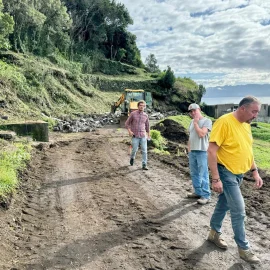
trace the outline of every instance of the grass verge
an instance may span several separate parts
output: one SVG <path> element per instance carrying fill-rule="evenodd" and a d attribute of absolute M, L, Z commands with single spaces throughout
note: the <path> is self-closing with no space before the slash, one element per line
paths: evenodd
<path fill-rule="evenodd" d="M 167 143 L 165 138 L 161 135 L 160 131 L 156 130 L 150 130 L 150 134 L 153 146 L 155 147 L 154 152 L 158 154 L 164 155 L 168 155 L 170 154 L 169 152 L 165 150 L 166 146 Z"/>
<path fill-rule="evenodd" d="M 5 200 L 9 195 L 14 193 L 19 183 L 18 176 L 18 172 L 23 169 L 24 169 L 31 156 L 30 154 L 31 148 L 29 144 L 22 142 L 18 143 L 8 144 L 4 141 L 0 141 L 1 148 L 4 149 L 0 154 L 0 199 Z"/>

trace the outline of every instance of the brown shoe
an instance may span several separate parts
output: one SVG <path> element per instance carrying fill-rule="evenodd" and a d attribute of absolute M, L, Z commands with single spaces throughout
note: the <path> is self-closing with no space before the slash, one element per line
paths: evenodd
<path fill-rule="evenodd" d="M 215 230 L 211 229 L 207 240 L 214 243 L 217 246 L 222 249 L 227 249 L 228 247 L 228 246 L 221 234 L 221 233 L 216 232 Z"/>
<path fill-rule="evenodd" d="M 260 260 L 250 249 L 244 250 L 238 247 L 238 249 L 240 257 L 241 258 L 247 262 L 252 263 L 250 264 L 255 264 L 260 263 Z"/>
<path fill-rule="evenodd" d="M 195 193 L 188 193 L 187 196 L 187 198 L 191 198 L 198 199 L 201 197 Z"/>

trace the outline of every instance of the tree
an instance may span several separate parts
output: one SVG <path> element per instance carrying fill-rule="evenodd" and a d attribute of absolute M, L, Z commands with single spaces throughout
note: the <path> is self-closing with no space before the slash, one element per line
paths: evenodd
<path fill-rule="evenodd" d="M 37 53 L 41 55 L 47 55 L 58 50 L 61 52 L 66 54 L 68 49 L 69 49 L 70 43 L 69 31 L 72 24 L 72 20 L 67 12 L 67 9 L 63 3 L 59 0 L 47 0 L 40 3 L 43 3 L 39 5 L 39 11 L 46 16 L 46 19 L 39 34 L 38 46 L 36 49 Z"/>
<path fill-rule="evenodd" d="M 14 50 L 22 52 L 31 52 L 44 55 L 57 50 L 65 52 L 67 44 L 69 44 L 69 38 L 68 33 L 71 22 L 66 8 L 63 3 L 59 0 L 3 0 L 3 2 L 5 9 L 13 18 L 15 23 L 14 28 L 14 32 L 11 38 L 11 43 Z"/>
<path fill-rule="evenodd" d="M 206 92 L 206 88 L 201 84 L 199 86 L 199 92 L 201 96 L 202 97 Z"/>
<path fill-rule="evenodd" d="M 99 49 L 101 44 L 107 39 L 106 34 L 106 27 L 105 20 L 110 8 L 109 4 L 110 4 L 109 0 L 84 0 L 76 1 L 64 0 L 73 21 L 73 23 L 70 31 L 70 35 L 73 45 L 72 50 L 78 54 L 84 54 L 86 55 L 94 51 Z"/>
<path fill-rule="evenodd" d="M 112 60 L 119 59 L 117 60 L 122 59 L 125 54 L 123 55 L 124 50 L 125 50 L 121 41 L 122 41 L 122 34 L 125 32 L 128 25 L 133 23 L 128 11 L 124 5 L 120 3 L 117 3 L 113 0 L 110 4 L 110 8 L 105 20 L 106 24 L 107 34 L 107 42 L 105 43 L 105 47 L 107 46 L 106 50 L 110 50 L 110 59 Z M 120 55 L 116 55 L 119 54 L 120 52 Z"/>
<path fill-rule="evenodd" d="M 167 89 L 169 89 L 173 88 L 173 86 L 175 82 L 176 78 L 175 79 L 174 73 L 170 66 L 168 66 L 167 70 L 164 70 L 164 71 L 161 75 L 159 82 L 161 86 Z"/>
<path fill-rule="evenodd" d="M 5 13 L 1 13 L 2 8 L 0 8 L 0 37 L 1 47 L 8 47 L 7 39 L 8 33 L 12 33 L 9 39 L 12 49 L 18 52 L 35 54 L 45 56 L 59 52 L 63 55 L 70 59 L 79 61 L 85 57 L 91 57 L 96 54 L 101 58 L 105 57 L 109 59 L 124 62 L 139 67 L 144 67 L 139 50 L 136 43 L 136 36 L 127 31 L 128 25 L 133 23 L 128 11 L 124 5 L 115 0 L 13 0 L 0 0 L 3 4 Z M 14 21 L 14 32 L 12 29 L 12 17 Z"/>
<path fill-rule="evenodd" d="M 150 54 L 146 59 L 145 64 L 146 67 L 149 72 L 152 73 L 160 72 L 159 67 L 157 64 L 157 60 L 154 54 Z"/>
<path fill-rule="evenodd" d="M 13 28 L 14 24 L 13 18 L 9 15 L 5 13 L 2 13 L 3 7 L 3 5 L 2 0 L 0 0 L 0 48 L 8 49 L 10 45 L 9 42 L 8 35 L 13 32 Z"/>
<path fill-rule="evenodd" d="M 128 11 L 125 6 L 117 1 L 113 0 L 65 0 L 68 11 L 72 18 L 73 22 L 70 34 L 73 43 L 72 50 L 79 55 L 90 55 L 94 52 L 101 52 L 106 58 L 123 62 L 139 67 L 143 67 L 144 66 L 141 60 L 140 52 L 136 44 L 136 36 L 127 31 L 128 25 L 133 23 Z"/>
<path fill-rule="evenodd" d="M 24 52 L 31 51 L 30 47 L 35 46 L 36 42 L 36 34 L 41 28 L 46 18 L 43 14 L 37 11 L 33 6 L 30 0 L 3 0 L 4 6 L 6 11 L 13 17 L 14 21 L 14 31 L 11 36 L 11 40 L 12 48 L 17 51 Z"/>
<path fill-rule="evenodd" d="M 143 68 L 144 66 L 144 65 L 141 60 L 141 56 L 140 51 L 137 46 L 136 41 L 136 36 L 133 34 L 127 31 L 126 30 L 123 34 L 122 32 L 122 40 L 121 47 L 122 47 L 126 50 L 126 54 L 124 58 L 123 57 L 123 62 L 127 63 L 128 64 L 134 65 L 134 66 Z"/>

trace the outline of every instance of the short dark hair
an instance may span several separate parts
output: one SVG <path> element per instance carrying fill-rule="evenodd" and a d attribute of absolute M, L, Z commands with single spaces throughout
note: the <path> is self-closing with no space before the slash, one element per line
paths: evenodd
<path fill-rule="evenodd" d="M 145 106 L 146 104 L 147 103 L 143 100 L 140 100 L 137 105 L 139 108 L 139 105 L 143 103 Z"/>
<path fill-rule="evenodd" d="M 244 97 L 241 101 L 240 100 L 239 107 L 243 106 L 247 107 L 252 103 L 256 103 L 261 104 L 261 103 L 256 97 L 252 96 L 248 96 Z"/>

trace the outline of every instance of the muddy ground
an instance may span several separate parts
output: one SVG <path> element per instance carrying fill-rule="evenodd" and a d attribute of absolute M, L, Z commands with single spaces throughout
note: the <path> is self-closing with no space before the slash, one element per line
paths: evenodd
<path fill-rule="evenodd" d="M 214 193 L 211 203 L 201 207 L 193 199 L 186 199 L 186 194 L 192 187 L 187 168 L 188 164 L 185 156 L 159 156 L 153 153 L 149 154 L 149 171 L 141 171 L 140 153 L 137 157 L 134 166 L 129 166 L 128 145 L 129 139 L 126 135 L 126 131 L 121 129 L 101 129 L 96 132 L 75 134 L 51 134 L 50 143 L 39 144 L 34 151 L 34 157 L 26 172 L 22 176 L 22 183 L 9 208 L 0 210 L 0 269 L 19 270 L 27 269 L 32 270 L 51 269 L 110 270 L 116 269 L 139 270 L 156 270 L 197 269 L 202 270 L 221 269 L 270 269 L 270 181 L 264 174 L 265 186 L 260 190 L 255 190 L 248 176 L 243 186 L 243 193 L 246 199 L 248 217 L 246 225 L 248 238 L 253 249 L 262 261 L 260 265 L 252 266 L 239 258 L 230 223 L 229 214 L 225 219 L 223 231 L 230 248 L 224 252 L 206 240 L 209 230 L 209 222 L 217 197 Z"/>

